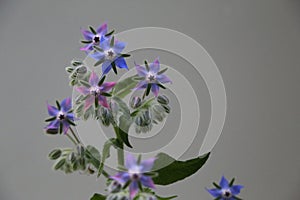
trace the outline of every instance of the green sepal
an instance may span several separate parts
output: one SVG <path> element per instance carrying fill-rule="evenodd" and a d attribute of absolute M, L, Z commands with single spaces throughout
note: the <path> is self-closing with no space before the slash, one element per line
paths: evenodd
<path fill-rule="evenodd" d="M 168 70 L 168 68 L 166 68 L 162 70 L 157 73 L 157 75 L 158 75 L 162 74 Z"/>
<path fill-rule="evenodd" d="M 45 122 L 49 122 L 55 120 L 56 119 L 55 115 L 54 117 L 49 118 L 45 120 Z"/>
<path fill-rule="evenodd" d="M 98 34 L 97 33 L 93 27 L 91 26 L 89 26 L 89 28 L 94 35 Z"/>
<path fill-rule="evenodd" d="M 92 43 L 92 41 L 88 41 L 83 40 L 80 42 L 84 44 L 88 44 Z"/>
<path fill-rule="evenodd" d="M 89 199 L 92 200 L 106 200 L 106 196 L 105 196 L 101 194 L 96 193 Z"/>
<path fill-rule="evenodd" d="M 111 35 L 116 31 L 114 30 L 112 30 L 108 33 L 104 35 L 107 37 Z"/>

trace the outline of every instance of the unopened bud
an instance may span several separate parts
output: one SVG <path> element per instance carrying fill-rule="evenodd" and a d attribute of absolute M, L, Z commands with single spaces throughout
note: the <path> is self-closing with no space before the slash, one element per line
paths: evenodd
<path fill-rule="evenodd" d="M 81 62 L 76 60 L 72 60 L 71 63 L 73 66 L 78 66 L 84 64 Z"/>
<path fill-rule="evenodd" d="M 55 170 L 57 170 L 63 167 L 66 161 L 65 159 L 62 159 L 56 163 L 54 167 Z"/>
<path fill-rule="evenodd" d="M 47 128 L 46 131 L 47 134 L 49 134 L 53 135 L 58 134 L 58 129 L 56 128 Z"/>
<path fill-rule="evenodd" d="M 70 155 L 69 153 L 69 160 L 71 163 L 75 163 L 76 161 L 76 157 L 74 152 L 73 151 Z"/>
<path fill-rule="evenodd" d="M 87 67 L 83 66 L 78 67 L 76 68 L 76 72 L 80 74 L 85 74 L 87 71 Z"/>
<path fill-rule="evenodd" d="M 142 101 L 141 98 L 136 96 L 137 97 L 133 97 L 130 102 L 130 106 L 135 109 L 136 108 L 138 108 L 141 104 Z"/>
<path fill-rule="evenodd" d="M 107 190 L 108 188 L 108 192 L 112 193 L 116 193 L 120 191 L 122 187 L 120 183 L 116 181 L 112 181 L 112 183 L 108 186 Z"/>
<path fill-rule="evenodd" d="M 49 153 L 49 157 L 51 160 L 55 160 L 59 158 L 61 156 L 62 152 L 60 149 L 57 149 L 53 150 L 53 151 Z"/>
<path fill-rule="evenodd" d="M 167 96 L 163 95 L 161 95 L 157 97 L 157 102 L 161 104 L 165 105 L 169 104 L 169 100 Z"/>

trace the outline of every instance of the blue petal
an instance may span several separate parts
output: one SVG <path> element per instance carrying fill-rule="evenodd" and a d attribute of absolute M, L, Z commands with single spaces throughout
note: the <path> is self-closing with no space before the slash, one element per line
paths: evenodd
<path fill-rule="evenodd" d="M 70 97 L 66 98 L 61 102 L 61 108 L 63 112 L 68 112 L 72 107 L 72 102 Z"/>
<path fill-rule="evenodd" d="M 106 37 L 102 36 L 100 41 L 100 45 L 99 45 L 101 49 L 106 50 L 110 49 L 110 42 L 109 38 L 104 38 Z"/>
<path fill-rule="evenodd" d="M 223 176 L 222 177 L 219 184 L 223 189 L 226 188 L 224 189 L 229 188 L 229 184 L 227 179 Z"/>
<path fill-rule="evenodd" d="M 146 176 L 142 176 L 140 179 L 140 180 L 143 186 L 144 185 L 146 187 L 150 188 L 155 189 L 155 185 L 151 177 Z"/>
<path fill-rule="evenodd" d="M 56 107 L 52 106 L 47 103 L 48 114 L 51 116 L 56 116 L 59 111 L 58 110 Z"/>
<path fill-rule="evenodd" d="M 58 129 L 60 124 L 59 120 L 55 120 L 53 121 L 45 128 L 50 129 Z"/>
<path fill-rule="evenodd" d="M 111 69 L 112 68 L 111 61 L 107 60 L 103 62 L 105 63 L 102 64 L 102 71 L 103 75 L 107 74 Z"/>
<path fill-rule="evenodd" d="M 222 191 L 218 189 L 206 189 L 212 196 L 216 198 L 221 196 L 222 195 Z"/>
<path fill-rule="evenodd" d="M 134 168 L 136 166 L 137 162 L 136 158 L 131 154 L 127 154 L 125 161 L 125 167 L 128 169 Z"/>
<path fill-rule="evenodd" d="M 125 47 L 127 45 L 123 42 L 118 41 L 116 42 L 115 43 L 115 44 L 113 48 L 114 52 L 118 54 L 120 54 Z"/>
<path fill-rule="evenodd" d="M 107 32 L 107 23 L 103 23 L 102 25 L 98 27 L 96 32 L 101 35 L 105 35 Z"/>
<path fill-rule="evenodd" d="M 128 67 L 124 58 L 122 57 L 118 57 L 115 61 L 116 66 L 118 66 L 120 68 L 124 68 L 128 70 Z"/>
<path fill-rule="evenodd" d="M 157 97 L 159 92 L 159 86 L 156 84 L 152 84 L 151 90 L 153 94 Z"/>
<path fill-rule="evenodd" d="M 101 60 L 105 58 L 105 54 L 102 52 L 98 52 L 98 51 L 94 53 L 91 53 L 90 56 L 96 60 Z"/>
<path fill-rule="evenodd" d="M 153 63 L 152 62 L 149 66 L 151 72 L 155 73 L 159 72 L 160 68 L 160 64 L 158 58 L 156 58 Z"/>
<path fill-rule="evenodd" d="M 138 182 L 137 181 L 133 181 L 130 185 L 129 189 L 130 193 L 130 199 L 133 199 L 136 195 L 138 193 L 139 187 L 138 186 Z"/>
<path fill-rule="evenodd" d="M 239 185 L 235 185 L 230 188 L 232 194 L 234 195 L 238 195 L 240 192 L 240 190 L 245 186 Z"/>

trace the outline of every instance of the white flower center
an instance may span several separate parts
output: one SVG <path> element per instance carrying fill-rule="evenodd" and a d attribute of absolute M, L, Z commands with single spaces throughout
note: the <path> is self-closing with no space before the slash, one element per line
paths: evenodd
<path fill-rule="evenodd" d="M 226 199 L 228 199 L 232 197 L 232 194 L 230 190 L 228 189 L 223 189 L 222 192 L 222 197 Z"/>
<path fill-rule="evenodd" d="M 149 82 L 152 82 L 156 80 L 156 74 L 149 72 L 146 78 Z"/>
<path fill-rule="evenodd" d="M 106 51 L 105 52 L 105 56 L 107 60 L 113 60 L 114 59 L 116 55 L 114 51 L 112 50 L 114 49 L 110 49 Z"/>
<path fill-rule="evenodd" d="M 99 35 L 95 35 L 93 38 L 93 43 L 95 44 L 99 44 L 100 40 L 100 36 Z"/>
<path fill-rule="evenodd" d="M 92 87 L 90 89 L 90 94 L 94 95 L 95 96 L 96 96 L 101 93 L 100 87 L 96 86 Z"/>
<path fill-rule="evenodd" d="M 65 113 L 61 111 L 59 111 L 57 115 L 57 119 L 60 120 L 64 120 L 65 118 Z"/>
<path fill-rule="evenodd" d="M 135 180 L 139 179 L 141 175 L 141 171 L 139 166 L 135 166 L 137 167 L 134 167 L 128 170 L 128 171 L 130 175 L 131 179 Z"/>

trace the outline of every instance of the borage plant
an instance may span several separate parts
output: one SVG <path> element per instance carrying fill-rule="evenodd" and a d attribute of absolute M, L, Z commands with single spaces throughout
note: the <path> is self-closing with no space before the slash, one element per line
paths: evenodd
<path fill-rule="evenodd" d="M 87 55 L 95 60 L 94 67 L 101 66 L 103 70 L 101 74 L 89 69 L 83 61 L 72 61 L 70 66 L 65 69 L 69 73 L 70 85 L 78 92 L 71 105 L 71 98 L 66 98 L 62 102 L 56 101 L 56 106 L 47 105 L 50 118 L 45 121 L 49 123 L 45 128 L 45 132 L 52 135 L 60 134 L 67 136 L 74 145 L 70 148 L 57 148 L 50 152 L 49 159 L 55 160 L 54 169 L 62 171 L 66 173 L 81 172 L 81 174 L 95 174 L 98 178 L 102 175 L 106 180 L 107 186 L 105 195 L 95 193 L 90 200 L 100 200 L 104 199 L 113 200 L 139 200 L 172 199 L 178 196 L 161 197 L 156 194 L 156 185 L 168 185 L 184 179 L 195 173 L 204 165 L 208 158 L 208 154 L 185 161 L 179 161 L 164 153 L 159 153 L 156 157 L 144 160 L 139 156 L 135 157 L 129 153 L 125 155 L 124 148 L 134 148 L 130 143 L 128 135 L 129 127 L 134 126 L 135 133 L 147 133 L 157 124 L 163 121 L 170 112 L 169 100 L 166 95 L 160 95 L 160 90 L 165 89 L 172 80 L 165 74 L 167 68 L 161 70 L 158 58 L 151 63 L 146 62 L 142 65 L 134 63 L 137 74 L 118 82 L 107 82 L 106 78 L 112 70 L 116 74 L 122 70 L 129 70 L 125 59 L 129 54 L 122 53 L 126 44 L 118 40 L 113 36 L 114 31 L 108 31 L 106 23 L 95 29 L 91 27 L 87 30 L 82 30 L 84 39 L 82 42 L 85 46 L 80 49 L 88 54 Z M 105 142 L 101 151 L 94 147 L 83 143 L 74 128 L 78 120 L 89 120 L 87 119 L 97 120 L 105 126 L 111 126 L 116 134 Z M 109 174 L 104 166 L 111 153 L 112 146 L 116 151 L 118 162 L 116 174 Z M 141 95 L 132 97 L 128 103 L 124 102 L 124 97 L 137 90 L 142 91 Z"/>

